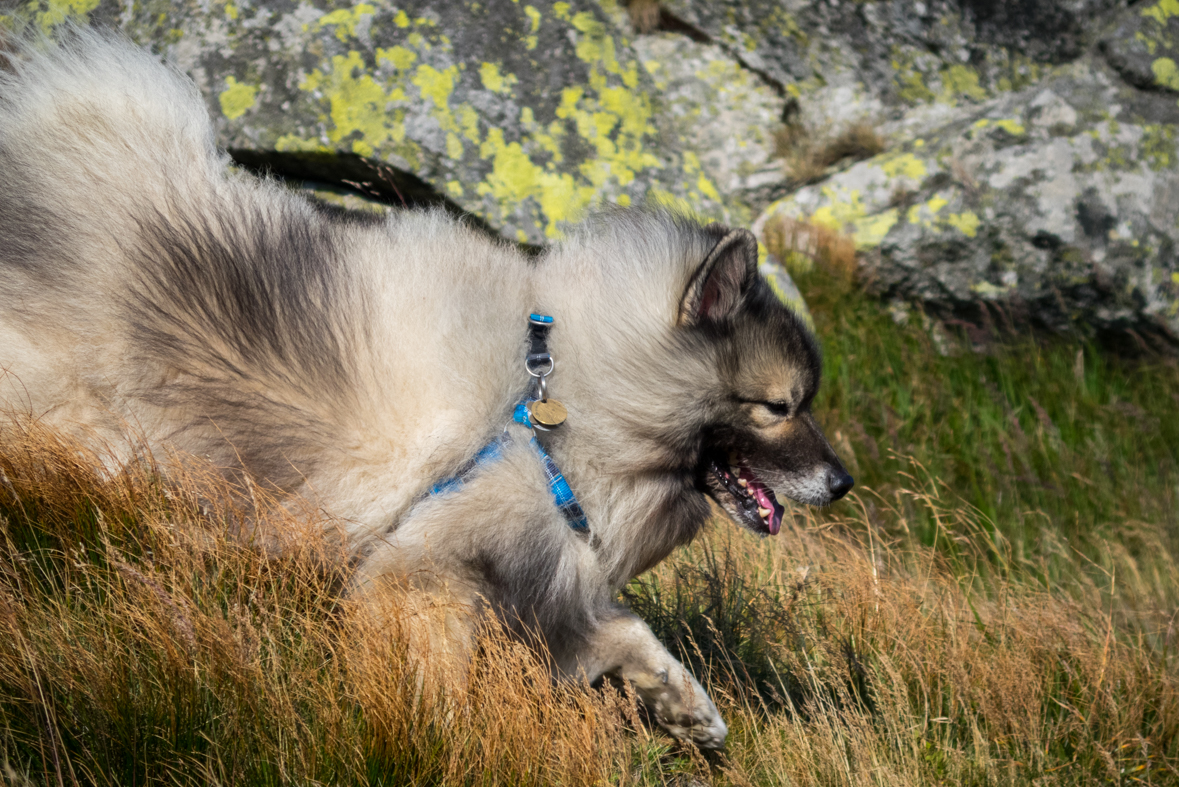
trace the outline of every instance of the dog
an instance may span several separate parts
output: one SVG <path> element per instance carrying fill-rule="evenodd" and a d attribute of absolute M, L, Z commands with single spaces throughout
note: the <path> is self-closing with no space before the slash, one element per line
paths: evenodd
<path fill-rule="evenodd" d="M 363 218 L 315 204 L 276 182 L 229 169 L 194 83 L 145 52 L 110 35 L 75 29 L 59 44 L 20 42 L 0 78 L 0 407 L 107 448 L 111 470 L 152 455 L 202 457 L 235 483 L 263 485 L 286 499 L 312 502 L 343 525 L 358 599 L 399 582 L 419 599 L 447 593 L 470 613 L 447 625 L 444 647 L 463 649 L 486 614 L 541 642 L 555 679 L 627 681 L 670 734 L 705 747 L 722 747 L 727 729 L 709 696 L 638 618 L 615 601 L 621 587 L 697 535 L 717 505 L 736 523 L 760 535 L 777 534 L 784 512 L 775 492 L 807 505 L 828 505 L 854 485 L 810 412 L 822 366 L 816 340 L 802 319 L 780 302 L 757 273 L 758 249 L 753 234 L 656 210 L 616 210 L 595 218 L 534 260 L 437 209 Z"/>

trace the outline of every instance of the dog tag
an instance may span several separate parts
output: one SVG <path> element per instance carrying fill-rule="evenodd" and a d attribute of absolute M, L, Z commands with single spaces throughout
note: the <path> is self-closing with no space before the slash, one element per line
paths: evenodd
<path fill-rule="evenodd" d="M 566 419 L 568 414 L 565 405 L 554 399 L 543 399 L 545 400 L 534 401 L 529 404 L 529 411 L 531 419 L 537 424 L 543 427 L 555 427 L 561 425 Z"/>

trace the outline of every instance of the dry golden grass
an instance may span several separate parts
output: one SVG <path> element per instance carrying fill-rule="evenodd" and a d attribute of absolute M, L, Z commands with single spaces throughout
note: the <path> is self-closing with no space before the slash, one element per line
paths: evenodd
<path fill-rule="evenodd" d="M 850 236 L 822 225 L 781 215 L 773 215 L 766 223 L 763 229 L 763 240 L 768 251 L 784 263 L 792 274 L 796 275 L 810 271 L 817 263 L 826 271 L 840 278 L 849 284 L 855 280 L 858 270 L 855 243 Z"/>
<path fill-rule="evenodd" d="M 629 0 L 626 4 L 629 17 L 634 28 L 639 34 L 647 34 L 657 29 L 659 25 L 661 12 L 661 5 L 660 0 Z"/>
<path fill-rule="evenodd" d="M 1081 584 L 1053 594 L 1011 577 L 982 578 L 956 561 L 925 548 L 882 543 L 865 505 L 873 496 L 863 492 L 839 517 L 800 511 L 779 538 L 756 541 L 719 531 L 673 562 L 658 567 L 648 584 L 677 587 L 678 598 L 659 600 L 680 621 L 678 639 L 684 655 L 710 654 L 712 686 L 722 686 L 733 731 L 729 777 L 736 784 L 782 783 L 807 785 L 1058 784 L 1121 783 L 1129 772 L 1146 783 L 1175 783 L 1179 776 L 1179 675 L 1170 656 L 1170 617 L 1148 603 L 1160 595 L 1152 583 L 1125 590 Z M 942 519 L 944 535 L 968 551 L 1002 550 L 977 514 L 948 505 L 932 485 L 898 492 L 892 501 L 875 500 L 874 518 L 897 521 L 918 510 Z M 729 586 L 744 584 L 750 619 L 744 628 L 725 632 L 708 611 L 723 608 L 709 574 L 729 575 Z M 749 638 L 762 641 L 768 650 L 740 661 L 723 655 L 747 647 Z M 1136 562 L 1123 554 L 1117 572 L 1132 577 Z M 660 623 L 657 610 L 637 606 Z M 1179 582 L 1174 565 L 1165 582 Z"/>
<path fill-rule="evenodd" d="M 92 456 L 37 429 L 7 437 L 0 449 L 0 745 L 0 759 L 47 783 L 164 782 L 244 784 L 318 780 L 496 784 L 597 783 L 629 752 L 619 695 L 551 684 L 542 665 L 526 648 L 488 629 L 466 685 L 450 692 L 426 684 L 404 650 L 402 631 L 414 624 L 393 607 L 381 621 L 356 611 L 342 595 L 343 577 L 333 545 L 307 535 L 308 523 L 254 494 L 249 514 L 266 530 L 305 533 L 300 539 L 286 539 L 282 555 L 249 546 L 231 534 L 243 512 L 224 483 L 199 470 L 163 485 L 151 468 L 134 468 L 104 480 L 92 468 Z"/>
<path fill-rule="evenodd" d="M 1144 578 L 1129 553 L 1111 558 L 1109 585 L 1084 581 L 1045 590 L 981 515 L 948 499 L 935 483 L 913 476 L 886 501 L 864 490 L 830 513 L 797 510 L 778 538 L 758 540 L 721 523 L 629 590 L 631 602 L 710 687 L 733 729 L 727 753 L 707 759 L 643 725 L 631 699 L 612 690 L 553 685 L 534 653 L 490 626 L 461 681 L 430 681 L 406 655 L 404 630 L 415 623 L 393 600 L 386 616 L 360 615 L 340 593 L 345 579 L 334 545 L 308 536 L 309 514 L 292 515 L 255 491 L 246 512 L 239 496 L 201 468 L 173 474 L 166 486 L 149 466 L 101 477 L 84 451 L 33 428 L 0 439 L 0 763 L 9 780 L 51 784 L 653 784 L 670 783 L 838 785 L 1176 783 L 1179 758 L 1179 691 L 1161 582 L 1179 585 L 1179 568 Z M 247 513 L 269 531 L 299 531 L 281 550 L 255 548 L 232 535 Z M 942 545 L 881 537 L 917 516 L 937 518 Z"/>
<path fill-rule="evenodd" d="M 831 168 L 845 161 L 852 162 L 872 157 L 884 151 L 887 142 L 868 119 L 863 119 L 846 126 L 833 134 L 820 134 L 796 124 L 783 125 L 775 134 L 775 154 L 785 162 L 786 173 L 791 183 L 798 186 L 813 182 L 826 176 Z"/>

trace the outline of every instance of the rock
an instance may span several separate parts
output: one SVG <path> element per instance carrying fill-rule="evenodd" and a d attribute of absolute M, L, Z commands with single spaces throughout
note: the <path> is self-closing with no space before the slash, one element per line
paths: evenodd
<path fill-rule="evenodd" d="M 309 0 L 215 0 L 197 5 L 179 0 L 33 0 L 0 13 L 0 28 L 31 26 L 49 34 L 66 22 L 117 28 L 193 76 L 205 99 L 224 145 L 239 165 L 276 173 L 315 199 L 346 210 L 387 211 L 392 206 L 442 202 L 516 243 L 543 244 L 557 237 L 588 208 L 604 203 L 670 205 L 704 218 L 746 225 L 783 176 L 774 158 L 772 132 L 785 101 L 780 94 L 717 47 L 672 34 L 641 37 L 632 47 L 626 11 L 614 1 L 420 0 L 394 6 L 389 0 L 314 3 Z M 806 307 L 785 269 L 771 260 L 761 269 L 784 300 L 805 315 Z"/>
<path fill-rule="evenodd" d="M 1172 0 L 1161 0 L 1133 7 L 1122 16 L 1114 32 L 1102 40 L 1102 49 L 1110 65 L 1129 83 L 1144 89 L 1157 89 L 1179 93 L 1179 68 L 1176 64 L 1179 59 L 1179 3 Z"/>
<path fill-rule="evenodd" d="M 678 141 L 682 149 L 698 154 L 702 171 L 707 172 L 720 193 L 726 197 L 735 222 L 748 224 L 755 215 L 739 215 L 744 204 L 763 207 L 770 202 L 770 192 L 783 182 L 782 162 L 776 158 L 773 132 L 777 127 L 786 101 L 754 74 L 728 57 L 718 45 L 698 43 L 682 35 L 664 33 L 636 38 L 635 51 L 654 80 L 660 110 L 656 118 L 665 135 Z"/>
<path fill-rule="evenodd" d="M 769 285 L 771 289 L 782 302 L 804 318 L 808 325 L 813 326 L 813 320 L 803 297 L 783 263 L 767 253 L 759 264 L 759 272 Z M 760 250 L 765 247 L 759 245 Z"/>
<path fill-rule="evenodd" d="M 1039 80 L 1053 67 L 1076 59 L 1097 36 L 1102 18 L 1122 4 L 1116 0 L 1018 0 L 1009 3 L 990 0 L 922 0 L 786 2 L 779 0 L 664 0 L 669 16 L 715 41 L 750 68 L 762 74 L 799 103 L 795 120 L 814 131 L 855 122 L 865 117 L 896 121 L 914 108 L 979 102 Z M 935 125 L 946 120 L 944 111 L 921 111 L 906 119 L 908 127 Z"/>
<path fill-rule="evenodd" d="M 392 203 L 446 200 L 512 240 L 538 245 L 556 237 L 588 207 L 605 202 L 621 204 L 671 203 L 710 218 L 731 219 L 721 194 L 695 152 L 660 130 L 654 81 L 629 43 L 593 0 L 557 2 L 498 0 L 368 0 L 326 3 L 303 0 L 211 0 L 199 4 L 178 0 L 36 0 L 15 7 L 15 19 L 51 30 L 72 15 L 82 21 L 119 28 L 140 43 L 148 44 L 195 79 L 215 119 L 220 141 L 245 166 L 270 168 L 295 179 L 353 184 Z"/>
<path fill-rule="evenodd" d="M 964 315 L 975 321 L 1031 323 L 1053 331 L 1125 336 L 1127 330 L 1179 346 L 1179 160 L 1176 135 L 1179 111 L 1174 98 L 1130 89 L 1099 62 L 1086 58 L 1041 84 L 970 107 L 960 107 L 942 127 L 795 193 L 771 206 L 754 227 L 764 235 L 783 219 L 807 222 L 853 235 L 866 276 L 885 297 L 925 301 L 935 312 Z"/>

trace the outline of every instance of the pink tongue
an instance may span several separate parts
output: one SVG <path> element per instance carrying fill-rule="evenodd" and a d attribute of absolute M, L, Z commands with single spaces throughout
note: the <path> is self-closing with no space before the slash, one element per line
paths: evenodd
<path fill-rule="evenodd" d="M 758 503 L 761 508 L 772 510 L 773 506 L 765 492 L 763 487 L 755 482 L 751 482 L 749 487 Z"/>
<path fill-rule="evenodd" d="M 747 488 L 761 508 L 767 509 L 771 512 L 765 520 L 771 535 L 776 535 L 780 528 L 781 520 L 781 506 L 768 495 L 765 487 L 753 474 L 748 468 L 742 465 L 739 469 L 741 478 L 745 479 L 748 484 Z"/>

